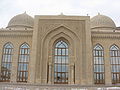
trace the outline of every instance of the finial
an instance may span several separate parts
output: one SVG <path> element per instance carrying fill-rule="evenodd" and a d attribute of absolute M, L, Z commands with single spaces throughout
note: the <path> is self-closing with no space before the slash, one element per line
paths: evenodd
<path fill-rule="evenodd" d="M 99 15 L 100 15 L 99 11 L 98 14 Z"/>
<path fill-rule="evenodd" d="M 60 15 L 64 15 L 62 11 Z"/>
<path fill-rule="evenodd" d="M 23 13 L 26 14 L 26 11 Z"/>
<path fill-rule="evenodd" d="M 86 15 L 89 16 L 89 14 Z"/>

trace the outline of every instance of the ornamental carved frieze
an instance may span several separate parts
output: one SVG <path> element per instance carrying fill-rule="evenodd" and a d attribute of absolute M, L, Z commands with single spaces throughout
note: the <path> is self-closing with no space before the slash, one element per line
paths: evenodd
<path fill-rule="evenodd" d="M 30 37 L 28 36 L 32 37 L 33 33 L 33 30 L 28 30 L 30 31 L 25 30 L 27 31 L 23 30 L 18 30 L 20 31 L 16 30 L 10 30 L 12 31 L 8 30 L 10 31 L 3 30 L 5 31 L 0 31 L 0 36 L 4 36 L 5 38 L 5 36 L 9 37 L 7 36 L 11 37 L 15 37 L 18 36 L 16 37 L 21 36 L 25 36 Z"/>
<path fill-rule="evenodd" d="M 46 23 L 41 23 L 40 21 L 38 28 L 38 32 L 41 37 L 41 39 L 44 35 L 45 34 L 57 28 L 58 27 L 62 27 L 60 26 L 66 27 L 73 31 L 73 32 L 77 34 L 81 34 L 83 32 L 81 31 L 85 29 L 84 25 L 84 21 L 68 21 L 70 22 L 66 21 L 64 23 L 64 21 L 60 23 L 60 22 L 49 23 L 49 21 Z M 78 24 L 79 24 L 79 25 L 78 26 Z"/>
<path fill-rule="evenodd" d="M 120 39 L 120 33 L 114 32 L 92 32 L 91 36 L 92 34 L 92 38 L 103 38 L 114 39 L 112 38 L 116 39 L 114 38 L 119 39 Z"/>

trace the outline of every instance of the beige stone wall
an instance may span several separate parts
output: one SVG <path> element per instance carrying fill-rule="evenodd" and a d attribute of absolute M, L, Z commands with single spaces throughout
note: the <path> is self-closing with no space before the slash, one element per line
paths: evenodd
<path fill-rule="evenodd" d="M 31 66 L 33 69 L 33 71 L 30 71 L 30 82 L 34 82 L 42 84 L 48 84 L 46 83 L 53 84 L 54 82 L 54 66 L 53 48 L 54 43 L 58 40 L 61 39 L 65 40 L 69 45 L 69 84 L 79 84 L 84 85 L 89 84 L 90 86 L 93 82 L 92 67 L 91 68 L 92 63 L 91 44 L 91 39 L 90 22 L 90 18 L 87 16 L 75 16 L 77 17 L 71 16 L 66 16 L 63 15 L 59 16 L 35 16 L 35 25 L 33 33 L 32 54 L 32 59 Z M 48 64 L 51 68 L 51 73 L 49 73 L 49 76 L 47 76 L 48 72 Z M 74 64 L 75 66 L 75 77 L 74 74 Z M 34 70 L 36 71 L 34 74 Z M 75 78 L 75 79 L 73 78 L 74 76 Z"/>
<path fill-rule="evenodd" d="M 86 16 L 67 16 L 62 15 L 58 16 L 35 16 L 34 30 L 1 30 L 0 33 L 0 66 L 1 68 L 2 53 L 2 49 L 4 44 L 8 42 L 12 43 L 14 47 L 13 53 L 12 64 L 11 72 L 12 72 L 11 78 L 11 82 L 16 83 L 18 55 L 19 53 L 19 46 L 25 42 L 29 44 L 31 52 L 30 53 L 29 72 L 28 83 L 47 84 L 54 84 L 54 58 L 53 54 L 54 46 L 55 42 L 61 39 L 68 43 L 69 49 L 69 79 L 68 83 L 70 84 L 87 85 L 94 85 L 93 74 L 93 63 L 92 50 L 94 46 L 98 43 L 102 45 L 104 49 L 105 69 L 105 84 L 107 85 L 111 85 L 111 71 L 110 64 L 109 49 L 112 44 L 115 44 L 120 47 L 120 33 L 118 32 L 100 32 L 92 31 L 91 33 L 90 24 L 90 17 Z"/>
<path fill-rule="evenodd" d="M 110 58 L 110 54 L 109 50 L 112 45 L 114 44 L 118 46 L 119 48 L 120 46 L 120 33 L 118 32 L 92 32 L 92 44 L 93 48 L 96 44 L 98 44 L 102 45 L 104 49 L 104 53 L 105 67 L 105 84 L 107 85 L 111 85 L 112 84 L 112 80 L 110 79 L 112 79 L 111 75 L 111 71 Z"/>
<path fill-rule="evenodd" d="M 12 61 L 11 76 L 11 80 L 9 81 L 14 82 L 16 82 L 17 76 L 16 78 L 17 74 L 17 69 L 18 59 L 19 49 L 20 45 L 21 45 L 26 42 L 28 45 L 29 43 L 30 49 L 32 46 L 32 31 L 27 31 L 17 30 L 19 31 L 13 30 L 11 31 L 7 30 L 9 31 L 4 30 L 2 31 L 1 29 L 0 34 L 0 68 L 1 66 L 2 55 L 3 47 L 7 42 L 9 42 L 13 44 L 13 50 Z"/>

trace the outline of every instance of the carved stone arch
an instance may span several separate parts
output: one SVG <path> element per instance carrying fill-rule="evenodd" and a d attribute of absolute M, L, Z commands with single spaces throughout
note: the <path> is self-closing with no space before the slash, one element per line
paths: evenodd
<path fill-rule="evenodd" d="M 75 43 L 73 39 L 71 37 L 66 34 L 62 32 L 57 34 L 53 37 L 52 37 L 49 43 L 50 47 L 49 45 L 49 50 L 52 48 L 54 48 L 54 44 L 61 39 L 67 43 L 69 47 L 70 51 L 71 49 L 73 53 L 70 54 L 73 55 L 74 55 L 74 47 L 75 47 L 74 43 Z M 49 53 L 49 55 L 53 55 L 50 53 Z M 51 52 L 53 51 L 49 51 Z"/>
<path fill-rule="evenodd" d="M 118 45 L 114 43 L 115 44 L 110 45 L 109 50 L 110 50 L 112 46 L 116 46 L 118 49 L 119 51 L 120 49 Z"/>
<path fill-rule="evenodd" d="M 10 44 L 12 47 L 13 49 L 14 47 L 13 43 L 9 42 L 8 42 L 4 44 L 3 47 L 4 49 L 5 45 Z"/>
<path fill-rule="evenodd" d="M 26 42 L 24 42 L 21 44 L 20 44 L 19 48 L 20 47 L 24 44 L 28 45 L 29 49 L 30 47 L 30 45 Z"/>
<path fill-rule="evenodd" d="M 64 39 L 69 45 L 68 44 L 69 48 L 70 51 L 69 52 L 70 65 L 74 66 L 72 65 L 74 65 L 75 57 L 75 53 L 78 53 L 76 52 L 77 50 L 77 46 L 80 46 L 77 44 L 81 41 L 79 39 L 74 32 L 73 32 L 67 28 L 63 26 L 59 26 L 61 27 L 55 28 L 55 29 L 51 31 L 46 34 L 44 39 L 42 41 L 42 51 L 41 49 L 42 53 L 41 52 L 42 59 L 41 57 L 42 62 L 41 63 L 45 66 L 41 66 L 45 68 L 43 69 L 42 67 L 42 72 L 46 74 L 42 75 L 43 80 L 41 81 L 46 82 L 47 82 L 47 71 L 48 67 L 47 66 L 48 64 L 52 64 L 52 58 L 53 60 L 52 52 L 53 54 L 52 50 L 55 42 L 60 39 Z M 48 80 L 52 83 L 54 81 L 52 80 L 50 81 L 51 80 Z M 74 80 L 71 80 L 72 83 Z M 51 75 L 49 78 L 52 77 Z M 78 43 L 75 43 L 76 42 Z"/>
<path fill-rule="evenodd" d="M 75 33 L 73 32 L 75 31 L 73 31 L 68 27 L 64 25 L 60 25 L 60 26 L 55 27 L 51 29 L 46 33 L 45 34 L 43 37 L 43 42 L 45 38 L 51 33 L 57 31 L 62 28 L 64 28 L 66 30 L 63 32 L 67 31 L 73 33 L 71 34 L 75 34 L 73 35 L 77 37 L 77 39 L 80 39 L 78 35 Z M 62 31 L 61 30 L 61 32 L 62 32 Z"/>
<path fill-rule="evenodd" d="M 75 46 L 77 46 L 75 42 L 76 40 L 76 42 L 80 42 L 80 40 L 75 33 L 71 30 L 63 26 L 59 26 L 61 27 L 58 27 L 53 30 L 52 30 L 46 34 L 43 40 L 42 41 L 42 49 L 45 45 L 49 45 L 45 47 L 50 47 L 50 44 L 52 48 L 53 44 L 57 39 L 62 38 L 63 38 L 68 42 L 69 46 L 71 46 L 72 51 L 74 47 L 75 49 Z M 42 51 L 44 51 L 43 49 Z"/>
<path fill-rule="evenodd" d="M 68 40 L 62 36 L 60 35 L 61 37 L 55 40 L 53 44 L 53 47 L 55 47 L 56 43 L 60 40 L 61 40 L 67 43 L 69 47 L 70 44 Z M 58 33 L 61 34 L 65 34 L 61 32 L 62 33 Z"/>
<path fill-rule="evenodd" d="M 97 44 L 93 45 L 93 49 L 98 45 L 102 47 L 104 51 L 104 46 L 100 43 L 95 43 Z"/>

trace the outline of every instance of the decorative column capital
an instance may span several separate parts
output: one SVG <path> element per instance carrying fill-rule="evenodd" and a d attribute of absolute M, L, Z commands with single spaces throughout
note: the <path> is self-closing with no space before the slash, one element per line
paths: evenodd
<path fill-rule="evenodd" d="M 73 68 L 74 67 L 74 63 L 70 64 L 70 67 Z"/>
<path fill-rule="evenodd" d="M 48 65 L 51 66 L 52 66 L 52 56 L 48 56 Z"/>

